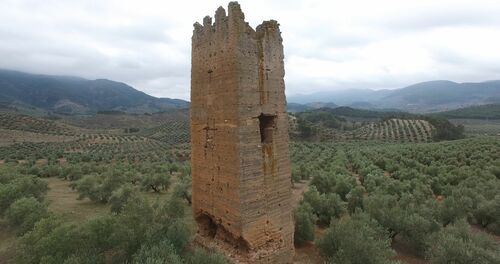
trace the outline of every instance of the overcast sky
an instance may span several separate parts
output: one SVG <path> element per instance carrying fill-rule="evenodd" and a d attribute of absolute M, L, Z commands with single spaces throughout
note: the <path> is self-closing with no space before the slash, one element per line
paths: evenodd
<path fill-rule="evenodd" d="M 296 95 L 321 91 L 358 88 L 396 88 L 422 81 L 445 79 L 461 82 L 500 79 L 500 0 L 279 0 L 239 0 L 247 20 L 254 27 L 264 20 L 274 19 L 279 21 L 284 41 L 287 95 Z M 228 1 L 149 0 L 0 0 L 0 68 L 47 74 L 71 75 L 94 79 L 105 78 L 124 82 L 153 96 L 189 99 L 191 35 L 194 21 L 201 21 L 206 14 L 212 16 L 219 5 L 227 8 Z"/>

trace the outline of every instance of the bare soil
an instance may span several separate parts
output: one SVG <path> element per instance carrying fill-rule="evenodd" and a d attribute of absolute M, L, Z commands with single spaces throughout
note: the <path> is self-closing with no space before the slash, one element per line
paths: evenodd
<path fill-rule="evenodd" d="M 415 251 L 411 249 L 411 246 L 409 245 L 403 240 L 398 236 L 396 236 L 392 243 L 391 247 L 395 250 L 397 255 L 393 259 L 398 260 L 404 263 L 413 264 L 425 264 L 429 263 L 428 261 L 417 255 Z"/>
<path fill-rule="evenodd" d="M 309 188 L 309 181 L 300 181 L 302 182 L 295 183 L 293 184 L 292 191 L 292 207 L 295 208 L 296 208 L 302 199 L 303 195 Z"/>
<path fill-rule="evenodd" d="M 49 190 L 45 199 L 49 202 L 49 210 L 53 212 L 62 214 L 70 221 L 81 222 L 109 212 L 109 207 L 106 205 L 93 202 L 87 199 L 78 200 L 79 193 L 75 190 L 72 190 L 69 186 L 69 181 L 62 180 L 58 178 L 47 178 L 46 180 L 49 186 Z"/>
<path fill-rule="evenodd" d="M 311 241 L 303 246 L 295 248 L 295 252 L 294 263 L 301 264 L 318 264 L 322 263 L 322 261 L 318 248 Z"/>
<path fill-rule="evenodd" d="M 9 227 L 6 223 L 0 221 L 0 263 L 12 263 L 14 259 L 15 255 L 16 235 L 15 231 Z"/>

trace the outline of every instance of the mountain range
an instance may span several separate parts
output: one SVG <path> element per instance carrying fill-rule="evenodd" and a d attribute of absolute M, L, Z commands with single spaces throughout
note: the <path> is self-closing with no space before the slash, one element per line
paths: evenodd
<path fill-rule="evenodd" d="M 129 113 L 147 113 L 160 112 L 188 108 L 190 103 L 181 99 L 159 98 L 148 95 L 124 83 L 104 79 L 90 80 L 78 77 L 42 75 L 0 69 L 0 108 L 13 109 L 24 112 L 67 114 L 91 114 L 104 111 L 117 111 Z M 432 81 L 419 83 L 401 89 L 387 90 L 353 89 L 338 91 L 321 92 L 304 95 L 288 97 L 288 111 L 293 112 L 322 108 L 334 108 L 340 106 L 347 106 L 360 109 L 380 110 L 387 111 L 432 112 L 451 110 L 469 106 L 500 103 L 500 80 L 475 83 L 459 83 L 448 81 Z"/>
<path fill-rule="evenodd" d="M 32 74 L 8 70 L 0 70 L 0 107 L 26 111 L 33 111 L 62 114 L 90 114 L 102 111 L 120 111 L 134 113 L 160 112 L 190 107 L 188 102 L 180 99 L 158 98 L 143 93 L 126 84 L 105 79 L 89 80 L 77 77 L 42 75 Z"/>
<path fill-rule="evenodd" d="M 348 106 L 356 108 L 381 110 L 385 109 L 396 110 L 394 109 L 412 112 L 432 112 L 456 109 L 473 105 L 480 105 L 500 102 L 500 80 L 475 83 L 459 83 L 441 80 L 418 83 L 404 88 L 391 90 L 386 89 L 382 90 L 356 89 L 315 93 L 297 96 L 289 96 L 288 100 L 294 107 L 300 107 L 300 105 L 310 106 L 311 103 L 318 104 L 317 102 L 329 102 L 334 103 L 340 106 Z M 316 108 L 312 106 L 309 108 Z"/>

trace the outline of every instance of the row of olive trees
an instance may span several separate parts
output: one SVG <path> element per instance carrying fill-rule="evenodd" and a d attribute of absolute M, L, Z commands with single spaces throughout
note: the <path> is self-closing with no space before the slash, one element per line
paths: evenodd
<path fill-rule="evenodd" d="M 36 175 L 40 177 L 58 177 L 71 181 L 71 187 L 80 193 L 80 199 L 87 198 L 93 201 L 107 203 L 115 192 L 123 192 L 118 189 L 124 188 L 137 187 L 143 191 L 151 191 L 158 193 L 165 191 L 171 186 L 171 179 L 173 174 L 179 174 L 181 179 L 183 179 L 189 176 L 189 166 L 178 163 L 150 163 L 144 162 L 139 164 L 118 163 L 112 164 L 90 163 L 84 163 L 57 165 L 46 165 L 42 166 L 36 165 L 31 166 L 29 165 L 19 166 L 20 170 L 26 174 Z M 191 199 L 187 195 L 185 199 Z"/>
<path fill-rule="evenodd" d="M 139 193 L 139 187 L 131 184 L 126 184 L 115 190 L 110 198 L 111 213 L 78 224 L 66 222 L 63 217 L 50 212 L 44 199 L 48 188 L 46 182 L 35 175 L 23 174 L 24 168 L 3 165 L 0 169 L 0 217 L 18 231 L 19 238 L 15 259 L 17 263 L 183 263 L 187 264 L 210 263 L 216 264 L 229 262 L 219 254 L 188 247 L 192 235 L 184 215 L 185 200 L 189 193 L 190 177 L 186 176 L 175 189 L 172 197 L 168 200 L 151 203 Z"/>
<path fill-rule="evenodd" d="M 17 229 L 18 234 L 22 235 L 30 230 L 38 220 L 48 214 L 47 205 L 44 198 L 48 189 L 47 183 L 35 176 L 19 174 L 12 171 L 8 167 L 3 167 L 0 171 L 0 218 L 4 218 L 8 224 Z"/>
<path fill-rule="evenodd" d="M 188 247 L 191 237 L 191 233 L 184 218 L 184 206 L 181 200 L 174 198 L 162 203 L 158 202 L 152 204 L 139 196 L 134 196 L 123 205 L 118 213 L 102 216 L 76 225 L 65 222 L 62 218 L 52 215 L 37 222 L 33 229 L 20 238 L 17 259 L 17 263 L 184 263 L 188 264 L 209 263 L 218 264 L 228 262 L 224 257 L 216 253 L 206 252 Z"/>
<path fill-rule="evenodd" d="M 342 150 L 343 146 L 335 145 L 336 149 L 310 144 L 311 148 L 299 147 L 300 151 L 306 154 L 305 164 L 296 158 L 297 174 L 302 166 L 308 166 L 312 178 L 311 185 L 295 213 L 296 226 L 295 241 L 298 245 L 314 241 L 325 258 L 335 263 L 388 263 L 394 254 L 390 246 L 392 242 L 403 240 L 419 255 L 436 263 L 498 263 L 500 259 L 498 247 L 488 234 L 472 232 L 469 223 L 477 224 L 497 233 L 500 226 L 500 176 L 494 168 L 494 157 L 500 150 L 497 142 L 475 139 L 470 141 L 414 146 L 374 147 L 362 148 L 350 146 Z M 315 238 L 315 226 L 329 227 L 323 237 Z M 463 145 L 468 145 L 466 150 L 462 149 Z M 477 163 L 468 162 L 469 158 Z"/>

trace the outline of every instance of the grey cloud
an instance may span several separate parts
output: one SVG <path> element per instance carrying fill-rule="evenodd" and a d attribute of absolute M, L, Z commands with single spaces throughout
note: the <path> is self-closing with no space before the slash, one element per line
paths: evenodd
<path fill-rule="evenodd" d="M 433 50 L 432 55 L 435 61 L 438 61 L 442 63 L 452 64 L 465 65 L 468 61 L 468 59 L 462 55 L 448 48 L 440 48 L 442 49 L 437 49 Z"/>
<path fill-rule="evenodd" d="M 201 20 L 205 14 L 212 14 L 223 1 L 183 1 L 175 9 L 170 3 L 161 1 L 97 1 L 71 0 L 65 1 L 5 0 L 0 2 L 0 67 L 39 73 L 72 75 L 90 78 L 106 78 L 125 82 L 141 90 L 156 96 L 189 98 L 190 58 L 190 38 L 193 22 Z M 452 50 L 440 47 L 424 46 L 432 63 L 424 73 L 416 65 L 414 72 L 392 74 L 385 65 L 375 64 L 365 72 L 355 68 L 350 80 L 334 71 L 329 75 L 310 78 L 307 73 L 315 68 L 298 68 L 290 71 L 288 61 L 291 56 L 327 61 L 342 65 L 355 61 L 368 64 L 377 62 L 364 57 L 368 46 L 408 36 L 425 39 L 425 33 L 439 27 L 453 27 L 500 28 L 500 5 L 484 0 L 466 5 L 457 4 L 449 7 L 440 1 L 416 10 L 409 10 L 402 7 L 386 12 L 382 9 L 370 16 L 371 10 L 358 10 L 348 15 L 340 13 L 339 5 L 350 4 L 343 1 L 283 1 L 241 0 L 242 7 L 253 26 L 270 18 L 278 19 L 282 26 L 285 49 L 287 90 L 289 94 L 296 94 L 335 89 L 370 88 L 378 89 L 402 87 L 411 83 L 433 79 L 450 79 L 460 81 L 500 78 L 498 74 L 499 62 L 470 58 L 461 52 L 460 43 L 448 43 L 457 47 Z M 128 10 L 127 4 L 135 4 L 142 10 Z M 392 2 L 388 0 L 380 4 L 390 6 Z M 498 48 L 490 52 L 498 55 Z M 344 15 L 344 20 L 335 18 Z M 350 7 L 345 10 L 357 10 Z"/>
<path fill-rule="evenodd" d="M 401 13 L 387 16 L 381 20 L 373 21 L 376 26 L 389 30 L 404 31 L 408 33 L 415 31 L 428 30 L 433 28 L 444 27 L 469 26 L 491 26 L 500 23 L 500 16 L 497 15 L 500 11 L 500 6 L 487 7 L 483 6 L 479 3 L 472 5 L 462 5 L 458 3 L 452 6 L 439 4 L 437 1 L 436 6 L 430 8 L 411 10 L 404 10 Z"/>

